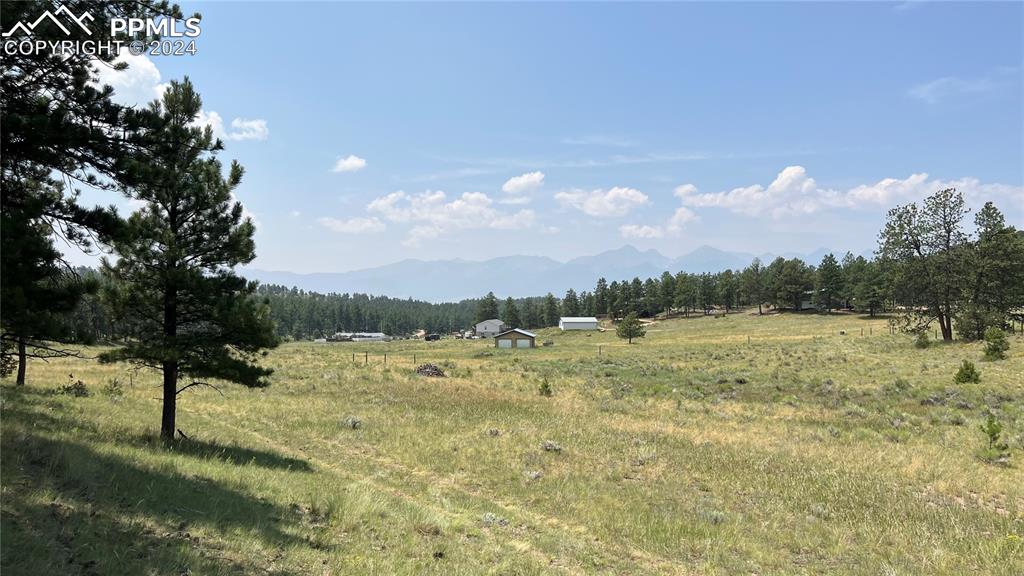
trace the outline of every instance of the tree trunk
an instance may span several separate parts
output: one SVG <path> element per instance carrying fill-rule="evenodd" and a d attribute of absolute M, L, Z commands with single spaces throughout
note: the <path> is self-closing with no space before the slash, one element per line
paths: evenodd
<path fill-rule="evenodd" d="M 166 359 L 162 361 L 163 381 L 163 400 L 161 430 L 161 438 L 166 441 L 173 441 L 175 432 L 176 406 L 176 399 L 179 363 L 177 357 L 176 335 L 177 323 L 177 294 L 176 287 L 172 284 L 165 286 L 163 313 L 163 331 L 164 339 L 163 343 L 165 358 L 169 355 L 171 359 Z M 167 269 L 174 269 L 173 262 Z"/>
<path fill-rule="evenodd" d="M 24 338 L 19 338 L 17 346 L 18 352 L 18 365 L 16 381 L 16 385 L 21 386 L 25 385 L 25 381 L 27 361 L 26 344 Z"/>
<path fill-rule="evenodd" d="M 951 318 L 945 314 L 939 314 L 939 322 L 942 335 L 944 342 L 952 342 L 953 338 L 952 337 Z"/>
<path fill-rule="evenodd" d="M 169 441 L 173 441 L 176 428 L 176 401 L 178 366 L 176 361 L 165 361 L 162 366 L 163 372 L 163 403 L 161 427 L 161 438 Z"/>
<path fill-rule="evenodd" d="M 758 314 L 759 316 L 763 314 L 762 309 L 762 305 L 760 302 L 758 305 Z"/>

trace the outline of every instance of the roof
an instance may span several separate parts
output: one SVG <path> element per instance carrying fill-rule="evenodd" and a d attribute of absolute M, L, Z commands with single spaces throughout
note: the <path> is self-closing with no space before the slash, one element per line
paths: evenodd
<path fill-rule="evenodd" d="M 495 338 L 499 338 L 499 337 L 515 332 L 527 336 L 531 338 L 536 338 L 536 334 L 519 328 L 515 328 L 510 330 L 507 330 L 496 335 Z"/>
<path fill-rule="evenodd" d="M 594 323 L 598 322 L 597 317 L 561 317 L 559 322 L 590 322 Z"/>
<path fill-rule="evenodd" d="M 489 320 L 484 320 L 475 324 L 477 327 L 481 324 L 496 322 L 500 324 L 501 324 L 505 323 L 501 320 L 499 319 L 487 319 Z"/>

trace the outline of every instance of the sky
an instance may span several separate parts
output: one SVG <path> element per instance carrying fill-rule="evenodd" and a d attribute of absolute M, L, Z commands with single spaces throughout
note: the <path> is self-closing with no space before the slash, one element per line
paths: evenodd
<path fill-rule="evenodd" d="M 753 253 L 810 252 L 818 248 L 871 252 L 888 209 L 953 185 L 976 207 L 991 199 L 1018 228 L 1024 226 L 1024 14 L 1023 3 L 677 3 L 447 4 L 237 3 L 183 3 L 183 10 L 203 15 L 196 56 L 125 56 L 129 70 L 101 74 L 123 103 L 143 103 L 158 95 L 169 81 L 188 74 L 205 101 L 200 122 L 211 124 L 226 144 L 222 160 L 238 159 L 247 170 L 237 195 L 257 224 L 255 269 L 329 273 L 382 265 L 407 258 L 479 260 L 512 254 L 543 255 L 563 260 L 629 245 L 677 257 L 702 245 Z"/>

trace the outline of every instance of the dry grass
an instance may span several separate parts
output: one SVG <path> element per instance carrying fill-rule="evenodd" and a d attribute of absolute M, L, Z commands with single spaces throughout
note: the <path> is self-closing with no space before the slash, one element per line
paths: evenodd
<path fill-rule="evenodd" d="M 680 574 L 1018 574 L 1024 571 L 1024 341 L 1013 337 L 1009 360 L 981 363 L 981 345 L 956 343 L 917 351 L 907 336 L 889 336 L 884 320 L 850 316 L 740 315 L 657 322 L 637 345 L 627 346 L 611 333 L 540 332 L 554 347 L 496 351 L 489 341 L 400 342 L 385 344 L 288 344 L 267 360 L 278 370 L 268 389 L 192 389 L 180 399 L 179 427 L 193 438 L 170 450 L 152 439 L 159 419 L 155 374 L 139 374 L 129 387 L 125 369 L 80 360 L 31 365 L 28 388 L 3 384 L 3 572 L 7 574 L 71 573 L 92 574 L 421 574 L 539 573 Z M 985 440 L 977 426 L 988 409 L 1005 423 L 1013 454 L 1009 468 L 981 462 L 977 455 Z M 956 387 L 951 377 L 964 357 L 978 362 L 982 384 Z M 51 393 L 72 374 L 87 384 L 91 397 L 79 398 Z M 443 366 L 448 379 L 415 376 L 413 366 L 428 361 Z M 123 384 L 121 397 L 101 391 L 115 377 Z M 545 380 L 555 392 L 550 398 L 537 393 Z M 359 429 L 343 423 L 349 415 L 362 421 Z M 559 444 L 561 451 L 543 449 L 545 440 Z"/>

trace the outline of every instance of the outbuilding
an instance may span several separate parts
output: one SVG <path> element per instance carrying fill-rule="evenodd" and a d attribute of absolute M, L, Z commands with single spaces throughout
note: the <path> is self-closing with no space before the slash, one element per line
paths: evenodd
<path fill-rule="evenodd" d="M 525 330 L 514 328 L 516 329 L 507 330 L 495 336 L 495 348 L 534 348 L 536 335 Z"/>
<path fill-rule="evenodd" d="M 561 317 L 559 321 L 559 328 L 564 331 L 569 330 L 598 330 L 598 321 L 596 317 Z"/>
<path fill-rule="evenodd" d="M 506 331 L 510 328 L 501 319 L 489 319 L 480 322 L 475 325 L 475 332 L 477 336 L 484 337 L 492 337 Z"/>

